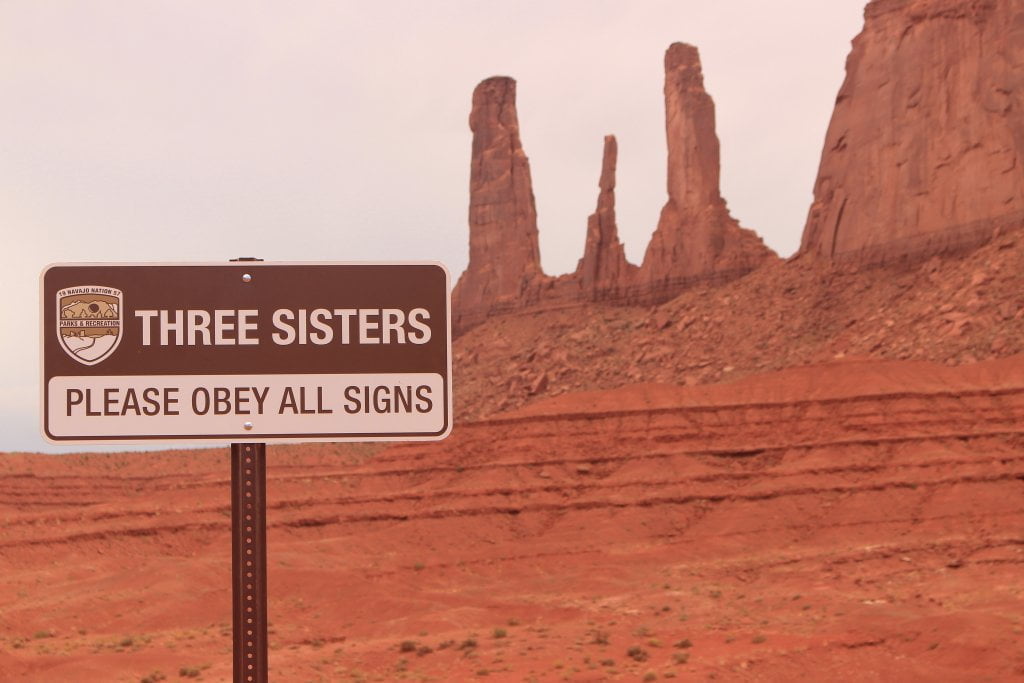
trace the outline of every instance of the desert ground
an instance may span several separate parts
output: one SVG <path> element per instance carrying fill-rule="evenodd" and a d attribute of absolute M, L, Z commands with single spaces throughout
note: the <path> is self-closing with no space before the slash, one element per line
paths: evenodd
<path fill-rule="evenodd" d="M 815 680 L 1007 680 L 1024 675 L 1024 356 L 953 367 L 931 362 L 849 358 L 696 387 L 646 383 L 605 391 L 569 393 L 460 425 L 446 442 L 388 446 L 319 444 L 270 446 L 268 453 L 270 668 L 274 681 L 422 681 L 792 680 L 812 672 Z M 58 456 L 6 454 L 0 459 L 0 675 L 4 680 L 83 681 L 230 680 L 231 635 L 229 470 L 227 448 L 204 450 Z"/>

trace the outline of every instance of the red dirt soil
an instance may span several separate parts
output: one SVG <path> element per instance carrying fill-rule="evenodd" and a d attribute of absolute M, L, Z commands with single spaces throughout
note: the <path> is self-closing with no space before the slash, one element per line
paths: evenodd
<path fill-rule="evenodd" d="M 691 387 L 648 384 L 553 398 L 489 419 L 459 424 L 446 442 L 387 447 L 271 446 L 268 455 L 271 676 L 282 681 L 431 680 L 435 681 L 768 680 L 1008 680 L 1024 674 L 1024 355 L 954 367 L 919 361 L 849 360 L 752 375 L 732 383 Z M 0 468 L 0 679 L 45 681 L 132 681 L 230 678 L 229 475 L 227 449 L 149 454 L 3 455 Z"/>

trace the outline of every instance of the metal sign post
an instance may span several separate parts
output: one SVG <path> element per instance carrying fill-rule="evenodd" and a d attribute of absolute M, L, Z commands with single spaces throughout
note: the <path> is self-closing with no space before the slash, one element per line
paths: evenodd
<path fill-rule="evenodd" d="M 268 680 L 266 510 L 266 444 L 249 444 L 233 443 L 231 447 L 232 551 L 233 631 L 233 667 L 235 683 L 264 683 Z"/>
<path fill-rule="evenodd" d="M 266 446 L 262 443 L 249 444 L 231 443 L 232 559 L 233 669 L 233 683 L 266 683 L 268 679 L 268 637 L 266 525 Z M 263 259 L 241 256 L 232 262 L 255 262 Z"/>

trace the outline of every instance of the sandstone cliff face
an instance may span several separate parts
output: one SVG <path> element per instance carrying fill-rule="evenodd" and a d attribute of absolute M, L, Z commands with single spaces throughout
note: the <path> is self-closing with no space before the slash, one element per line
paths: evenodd
<path fill-rule="evenodd" d="M 494 312 L 515 308 L 536 301 L 538 288 L 543 279 L 540 263 L 536 212 L 529 165 L 520 140 L 515 98 L 517 84 L 510 77 L 493 77 L 481 82 L 474 91 L 469 124 L 473 135 L 470 186 L 469 229 L 470 252 L 468 266 L 453 290 L 453 324 L 457 329 Z"/>
<path fill-rule="evenodd" d="M 699 52 L 691 45 L 676 43 L 667 48 L 665 59 L 665 81 L 666 133 L 668 148 L 668 201 L 662 210 L 658 225 L 646 252 L 640 278 L 655 300 L 662 291 L 666 297 L 692 279 L 727 274 L 752 268 L 773 254 L 753 232 L 741 228 L 729 214 L 719 188 L 720 165 L 718 140 L 715 129 L 715 105 L 704 88 Z"/>
<path fill-rule="evenodd" d="M 619 240 L 615 215 L 615 194 L 617 151 L 617 143 L 614 136 L 605 136 L 597 206 L 595 212 L 588 219 L 584 254 L 578 265 L 574 275 L 581 290 L 581 298 L 596 301 L 618 297 L 632 283 L 637 267 L 627 262 L 622 244 Z"/>
<path fill-rule="evenodd" d="M 866 6 L 864 30 L 854 41 L 827 136 L 800 251 L 861 262 L 879 262 L 978 244 L 992 235 L 996 228 L 1024 223 L 1024 0 L 875 0 Z"/>

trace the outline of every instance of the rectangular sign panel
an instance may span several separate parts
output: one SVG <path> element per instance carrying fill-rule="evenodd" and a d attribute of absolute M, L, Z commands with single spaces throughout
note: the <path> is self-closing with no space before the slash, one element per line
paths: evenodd
<path fill-rule="evenodd" d="M 228 264 L 66 264 L 50 266 L 42 275 L 42 431 L 54 443 L 170 441 L 187 442 L 258 442 L 328 440 L 432 440 L 444 438 L 451 429 L 451 352 L 449 278 L 444 266 L 434 263 L 357 264 L 240 262 Z"/>

